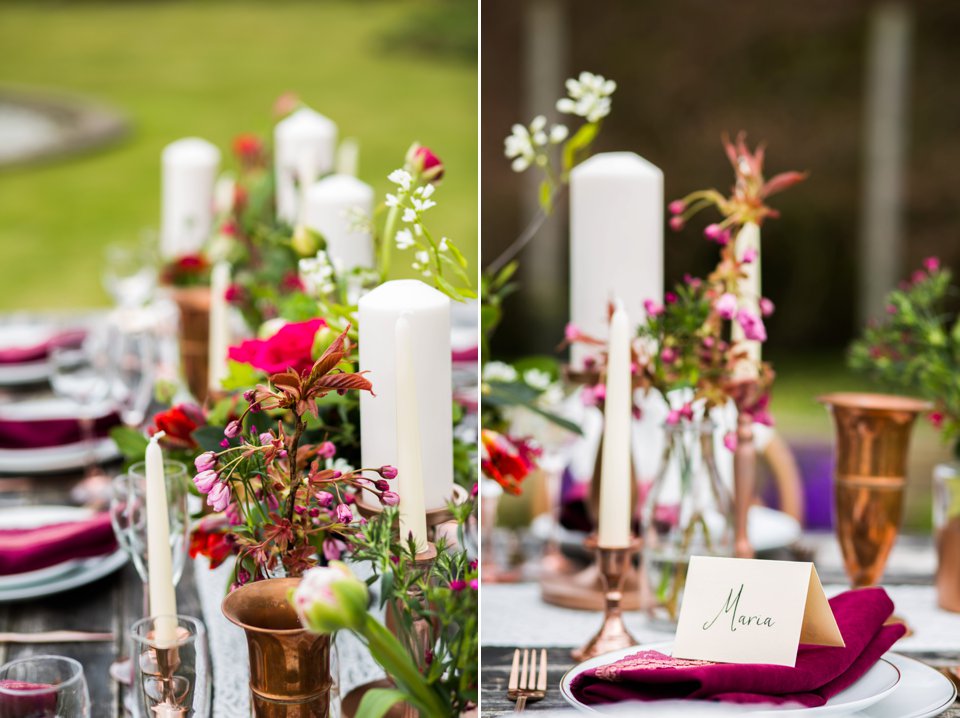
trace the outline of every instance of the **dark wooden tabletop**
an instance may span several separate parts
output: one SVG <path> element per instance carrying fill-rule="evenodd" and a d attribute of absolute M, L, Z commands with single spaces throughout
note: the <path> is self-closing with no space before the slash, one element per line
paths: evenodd
<path fill-rule="evenodd" d="M 74 658 L 83 665 L 90 692 L 93 718 L 118 718 L 125 715 L 123 707 L 124 689 L 112 680 L 108 672 L 110 664 L 118 658 L 129 654 L 130 646 L 127 633 L 131 625 L 141 617 L 143 603 L 141 581 L 131 561 L 123 569 L 92 584 L 45 598 L 13 603 L 0 603 L 0 632 L 36 632 L 56 630 L 76 630 L 114 633 L 114 641 L 96 643 L 0 644 L 0 664 L 18 658 L 41 654 L 55 654 Z M 33 478 L 0 477 L 0 507 L 30 504 L 68 504 L 70 487 L 80 480 L 80 475 Z M 188 563 L 177 590 L 178 610 L 182 615 L 200 616 L 200 604 L 194 584 L 192 568 Z"/>

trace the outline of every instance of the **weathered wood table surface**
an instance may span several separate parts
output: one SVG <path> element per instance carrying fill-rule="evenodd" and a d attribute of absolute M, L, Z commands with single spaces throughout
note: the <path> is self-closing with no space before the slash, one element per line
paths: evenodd
<path fill-rule="evenodd" d="M 55 654 L 74 658 L 83 665 L 90 692 L 92 718 L 112 718 L 128 715 L 123 708 L 124 690 L 108 674 L 110 663 L 129 654 L 131 646 L 127 636 L 130 626 L 142 617 L 143 602 L 141 581 L 132 563 L 128 562 L 122 569 L 94 583 L 66 592 L 44 598 L 12 603 L 0 603 L 0 632 L 38 632 L 56 630 L 76 630 L 114 633 L 113 641 L 92 643 L 0 644 L 0 664 L 18 658 L 41 654 Z M 69 503 L 70 489 L 83 477 L 79 474 L 30 478 L 0 477 L 0 507 L 34 504 L 60 505 Z M 193 581 L 193 568 L 188 562 L 177 590 L 178 612 L 183 615 L 200 616 L 200 605 Z"/>
<path fill-rule="evenodd" d="M 507 686 L 514 649 L 532 647 L 523 644 L 524 635 L 517 635 L 517 646 L 485 645 L 481 648 L 481 717 L 490 718 L 514 712 L 514 703 L 507 698 Z M 894 551 L 883 580 L 883 586 L 932 584 L 933 576 L 927 572 L 931 538 L 903 536 L 899 540 L 900 552 Z M 785 551 L 763 556 L 765 558 L 811 560 L 811 555 L 815 554 L 818 571 L 824 584 L 847 584 L 846 578 L 837 564 L 836 543 L 832 535 L 824 534 L 819 536 L 804 537 L 799 557 L 794 552 Z M 569 654 L 574 645 L 560 647 L 547 647 L 548 665 L 548 691 L 545 699 L 527 706 L 527 712 L 569 711 L 575 715 L 563 699 L 558 688 L 561 678 L 575 664 Z M 954 640 L 957 649 L 949 651 L 899 651 L 906 655 L 937 667 L 960 667 L 960 632 Z M 941 715 L 945 718 L 960 718 L 960 700 Z M 562 635 L 566 627 L 556 626 L 557 633 Z M 494 620 L 488 615 L 484 615 L 481 621 Z M 918 561 L 917 556 L 926 556 L 924 560 Z M 649 715 L 657 715 L 656 711 L 651 709 Z M 822 554 L 828 555 L 821 561 Z M 598 627 L 600 618 L 597 613 Z"/>

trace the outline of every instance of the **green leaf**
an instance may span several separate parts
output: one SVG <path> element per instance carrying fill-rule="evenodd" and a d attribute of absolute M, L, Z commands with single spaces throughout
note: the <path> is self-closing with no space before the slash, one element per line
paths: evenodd
<path fill-rule="evenodd" d="M 222 382 L 222 387 L 228 391 L 243 390 L 248 389 L 256 385 L 262 377 L 261 373 L 248 364 L 241 363 L 231 359 L 228 362 L 228 371 L 227 375 Z"/>
<path fill-rule="evenodd" d="M 578 162 L 577 158 L 586 150 L 596 137 L 599 131 L 599 123 L 588 123 L 581 126 L 575 134 L 564 144 L 563 151 L 563 172 L 566 174 L 575 167 Z"/>
<path fill-rule="evenodd" d="M 200 447 L 201 451 L 219 451 L 221 448 L 220 443 L 224 436 L 224 427 L 207 425 L 197 429 L 192 433 L 192 437 Z"/>
<path fill-rule="evenodd" d="M 539 189 L 539 202 L 541 207 L 546 214 L 551 214 L 553 207 L 553 193 L 552 184 L 548 179 L 544 179 L 541 183 Z"/>
<path fill-rule="evenodd" d="M 115 427 L 109 431 L 110 437 L 114 440 L 123 456 L 129 460 L 134 461 L 139 461 L 143 460 L 146 448 L 149 442 L 148 438 L 138 431 L 127 427 Z"/>
<path fill-rule="evenodd" d="M 366 692 L 357 709 L 357 715 L 367 718 L 381 718 L 386 715 L 390 708 L 396 704 L 402 701 L 407 697 L 405 693 L 397 689 L 379 688 L 374 688 Z"/>

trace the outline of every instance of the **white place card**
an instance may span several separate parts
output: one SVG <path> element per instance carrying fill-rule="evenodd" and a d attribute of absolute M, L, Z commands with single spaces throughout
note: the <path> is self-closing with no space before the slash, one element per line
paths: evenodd
<path fill-rule="evenodd" d="M 813 563 L 693 556 L 690 560 L 673 651 L 674 657 L 732 663 L 763 664 L 795 666 L 800 643 L 842 647 L 844 642 Z"/>

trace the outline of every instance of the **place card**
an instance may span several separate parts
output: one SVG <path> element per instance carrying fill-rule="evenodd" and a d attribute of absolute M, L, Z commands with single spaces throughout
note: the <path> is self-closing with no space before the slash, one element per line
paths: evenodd
<path fill-rule="evenodd" d="M 814 565 L 808 562 L 797 562 L 693 556 L 689 564 L 673 651 L 673 657 L 735 663 L 795 666 L 799 644 L 843 647 L 844 643 Z"/>

